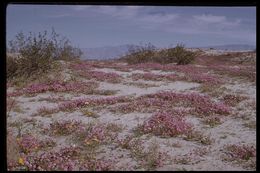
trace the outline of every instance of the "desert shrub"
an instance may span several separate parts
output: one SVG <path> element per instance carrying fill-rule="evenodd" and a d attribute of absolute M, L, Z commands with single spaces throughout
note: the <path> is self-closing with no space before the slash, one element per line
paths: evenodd
<path fill-rule="evenodd" d="M 12 77 L 16 74 L 18 67 L 17 60 L 13 57 L 11 56 L 7 56 L 6 61 L 6 66 L 7 78 L 11 78 Z"/>
<path fill-rule="evenodd" d="M 28 77 L 35 75 L 42 74 L 47 72 L 52 69 L 54 65 L 53 60 L 71 60 L 80 58 L 82 54 L 81 49 L 75 48 L 71 45 L 69 40 L 65 38 L 59 39 L 59 36 L 53 29 L 50 38 L 47 34 L 47 31 L 42 32 L 44 33 L 39 32 L 38 35 L 30 33 L 29 32 L 29 36 L 26 36 L 21 32 L 16 35 L 15 39 L 9 42 L 9 47 L 10 53 L 14 53 L 18 54 L 18 57 L 8 58 L 7 63 L 7 73 L 8 73 L 7 77 L 25 76 Z"/>
<path fill-rule="evenodd" d="M 47 71 L 50 67 L 51 63 L 51 55 L 53 51 L 53 46 L 50 42 L 46 40 L 45 35 L 46 37 L 46 32 L 43 36 L 40 32 L 38 38 L 30 33 L 30 37 L 26 38 L 22 32 L 16 35 L 16 39 L 15 41 L 13 40 L 9 42 L 11 49 L 12 53 L 13 52 L 19 53 L 19 55 L 16 59 L 17 64 L 14 64 L 17 69 L 15 73 L 11 75 L 18 76 L 24 75 L 26 76 L 30 76 L 34 73 L 38 72 L 43 73 Z M 8 67 L 11 64 L 7 64 Z M 7 63 L 9 63 L 8 60 Z"/>
<path fill-rule="evenodd" d="M 147 62 L 151 62 L 155 58 L 155 54 L 156 50 L 155 46 L 150 43 L 149 43 L 142 46 L 130 46 L 128 50 L 128 54 L 122 59 L 125 59 L 127 63 L 132 64 L 142 63 Z"/>
<path fill-rule="evenodd" d="M 120 59 L 124 59 L 129 64 L 136 64 L 141 63 L 154 62 L 164 64 L 172 63 L 176 63 L 179 65 L 183 65 L 191 63 L 195 58 L 196 54 L 196 53 L 186 50 L 182 44 L 176 44 L 178 45 L 174 48 L 169 48 L 157 50 L 155 46 L 154 46 L 150 43 L 149 43 L 144 46 L 130 47 L 127 55 Z"/>
<path fill-rule="evenodd" d="M 175 63 L 175 48 L 163 48 L 165 49 L 160 49 L 154 52 L 154 55 L 151 62 L 153 62 L 163 64 Z"/>
<path fill-rule="evenodd" d="M 190 51 L 185 50 L 184 45 L 180 44 L 179 46 L 179 44 L 172 50 L 168 50 L 170 51 L 170 55 L 174 56 L 172 57 L 175 62 L 179 65 L 183 65 L 191 63 L 195 58 L 195 53 L 194 53 Z"/>

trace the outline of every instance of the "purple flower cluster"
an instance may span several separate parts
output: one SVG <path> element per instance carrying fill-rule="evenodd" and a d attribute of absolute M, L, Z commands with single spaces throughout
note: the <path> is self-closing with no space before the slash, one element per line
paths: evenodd
<path fill-rule="evenodd" d="M 234 160 L 237 159 L 248 160 L 252 157 L 256 157 L 256 148 L 254 146 L 244 145 L 238 145 L 232 144 L 234 145 L 230 145 L 226 146 L 226 148 L 229 153 L 230 159 Z"/>
<path fill-rule="evenodd" d="M 158 63 L 140 63 L 140 64 L 128 66 L 131 68 L 138 69 L 149 69 L 158 70 L 162 70 L 164 66 Z"/>
<path fill-rule="evenodd" d="M 99 123 L 94 125 L 92 124 L 87 125 L 89 126 L 81 126 L 75 131 L 73 139 L 78 142 L 82 145 L 91 149 L 92 149 L 99 146 L 99 144 L 105 144 L 110 141 L 116 138 L 117 134 L 115 133 L 110 133 L 112 132 L 108 129 L 108 125 L 103 123 Z"/>
<path fill-rule="evenodd" d="M 72 120 L 65 120 L 61 121 L 56 121 L 50 124 L 50 127 L 47 129 L 51 130 L 51 133 L 57 135 L 68 135 L 73 133 L 74 132 L 82 125 L 80 121 Z"/>
<path fill-rule="evenodd" d="M 159 152 L 157 153 L 154 155 L 149 155 L 149 153 L 146 157 L 146 158 L 140 160 L 142 166 L 143 165 L 145 168 L 146 166 L 148 170 L 151 169 L 152 166 L 152 169 L 164 166 L 167 158 L 167 153 L 163 152 Z M 148 157 L 150 158 L 147 158 Z"/>
<path fill-rule="evenodd" d="M 16 139 L 18 145 L 22 152 L 26 154 L 36 151 L 37 151 L 42 148 L 51 147 L 52 147 L 57 144 L 50 138 L 49 138 L 42 140 L 37 139 L 36 137 L 30 134 L 26 134 L 24 135 L 23 135 L 19 138 Z"/>
<path fill-rule="evenodd" d="M 211 126 L 214 126 L 222 123 L 221 120 L 221 118 L 217 116 L 212 116 L 208 117 L 205 117 L 204 122 L 205 123 Z"/>
<path fill-rule="evenodd" d="M 127 135 L 125 138 L 121 139 L 116 139 L 116 142 L 118 145 L 119 146 L 123 149 L 131 149 L 133 146 L 134 145 L 136 144 L 136 141 L 132 140 L 133 138 L 133 136 Z"/>
<path fill-rule="evenodd" d="M 160 99 L 171 101 L 177 103 L 175 102 L 180 102 L 183 104 L 186 102 L 187 105 L 191 105 L 195 107 L 195 112 L 199 113 L 199 114 L 203 113 L 208 115 L 213 113 L 222 114 L 229 114 L 230 112 L 230 108 L 224 104 L 220 102 L 221 103 L 215 103 L 215 102 L 211 100 L 209 96 L 205 96 L 197 93 L 186 93 L 188 94 L 172 92 L 167 91 L 165 92 L 161 92 L 154 94 L 147 95 L 148 97 L 153 98 L 162 98 Z"/>
<path fill-rule="evenodd" d="M 152 149 L 152 150 L 148 148 L 148 151 L 145 151 L 145 149 L 143 146 L 143 141 L 134 137 L 133 135 L 127 135 L 125 138 L 116 140 L 117 145 L 123 149 L 131 150 L 130 151 L 131 155 L 136 158 L 141 165 L 143 167 L 147 169 L 153 168 L 160 167 L 164 165 L 167 157 L 168 156 L 167 153 L 159 152 Z"/>
<path fill-rule="evenodd" d="M 156 99 L 141 99 L 137 98 L 137 99 L 131 102 L 126 104 L 122 104 L 118 106 L 111 108 L 112 111 L 116 112 L 118 111 L 124 113 L 128 113 L 136 111 L 145 112 L 150 110 L 155 107 L 159 107 L 160 109 L 160 106 L 165 106 L 163 107 L 167 106 L 163 104 L 163 102 Z"/>
<path fill-rule="evenodd" d="M 81 166 L 80 170 L 89 171 L 108 171 L 112 169 L 113 167 L 114 162 L 110 160 L 105 160 L 98 159 L 94 160 L 89 160 L 85 161 L 84 165 L 82 166 Z"/>
<path fill-rule="evenodd" d="M 58 109 L 61 111 L 70 110 L 78 107 L 89 106 L 107 105 L 110 105 L 121 102 L 125 102 L 129 101 L 129 98 L 122 96 L 118 96 L 120 97 L 114 97 L 100 98 L 96 99 L 86 98 L 78 99 L 70 101 L 67 101 L 62 103 L 58 105 Z"/>
<path fill-rule="evenodd" d="M 99 81 L 105 81 L 113 83 L 117 83 L 120 82 L 122 77 L 116 73 L 111 72 L 109 73 L 104 72 L 100 71 L 83 71 L 85 72 L 81 72 L 80 75 L 88 79 L 95 79 Z"/>
<path fill-rule="evenodd" d="M 88 70 L 93 69 L 93 64 L 86 62 L 80 62 L 82 63 L 72 64 L 71 63 L 70 68 L 73 70 L 78 70 L 76 71 L 84 70 Z"/>
<path fill-rule="evenodd" d="M 40 93 L 45 92 L 49 90 L 50 90 L 50 86 L 47 84 L 33 84 L 29 86 L 24 89 L 25 93 L 33 94 L 34 93 Z"/>
<path fill-rule="evenodd" d="M 132 79 L 135 80 L 143 79 L 146 80 L 151 80 L 158 81 L 162 80 L 164 76 L 163 75 L 159 75 L 152 73 L 135 73 L 131 75 Z"/>
<path fill-rule="evenodd" d="M 87 90 L 92 90 L 98 86 L 98 84 L 94 82 L 69 82 L 55 81 L 51 81 L 48 83 L 41 83 L 29 85 L 29 86 L 17 91 L 12 92 L 7 94 L 8 97 L 19 96 L 23 94 L 31 94 L 40 93 L 48 91 L 59 92 L 66 92 L 71 91 L 78 92 Z"/>
<path fill-rule="evenodd" d="M 216 84 L 221 83 L 221 80 L 216 76 L 209 75 L 206 73 L 213 69 L 212 68 L 196 67 L 198 66 L 190 65 L 180 65 L 170 64 L 164 65 L 153 63 L 147 63 L 143 64 L 140 64 L 140 66 L 136 66 L 136 68 L 141 69 L 149 69 L 167 71 L 172 71 L 179 72 L 185 74 L 185 77 L 180 77 L 176 79 L 183 80 L 189 80 L 202 83 L 207 83 Z M 170 81 L 169 77 L 165 77 L 169 79 Z M 176 77 L 172 78 L 175 79 L 175 78 Z"/>
<path fill-rule="evenodd" d="M 89 104 L 89 99 L 75 99 L 77 100 L 67 101 L 63 102 L 59 104 L 57 109 L 61 111 L 68 111 L 73 110 L 73 109 L 78 107 L 82 107 Z"/>
<path fill-rule="evenodd" d="M 144 80 L 151 80 L 156 81 L 167 80 L 172 81 L 181 80 L 185 80 L 194 82 L 210 84 L 214 85 L 222 83 L 221 82 L 221 81 L 218 77 L 206 74 L 201 74 L 191 73 L 187 74 L 184 76 L 179 76 L 175 74 L 171 74 L 161 75 L 150 73 L 135 73 L 131 76 L 133 80 L 143 79 Z"/>
<path fill-rule="evenodd" d="M 179 76 L 175 74 L 166 74 L 164 78 L 165 78 L 170 81 L 183 80 L 183 77 Z"/>
<path fill-rule="evenodd" d="M 209 66 L 208 68 L 217 72 L 221 74 L 227 74 L 232 76 L 243 77 L 247 78 L 254 81 L 256 77 L 256 70 L 254 66 L 232 66 L 216 65 L 211 65 L 213 66 Z"/>
<path fill-rule="evenodd" d="M 19 91 L 7 92 L 7 97 L 16 97 L 21 95 L 24 93 L 22 91 L 18 90 Z"/>
<path fill-rule="evenodd" d="M 223 99 L 223 100 L 225 103 L 226 104 L 230 106 L 235 106 L 240 102 L 248 98 L 245 96 L 236 95 L 230 94 L 228 94 L 224 96 Z"/>
<path fill-rule="evenodd" d="M 10 112 L 12 108 L 16 105 L 16 103 L 15 99 L 9 98 L 7 98 L 6 102 L 7 100 L 6 104 L 7 108 L 7 112 Z"/>
<path fill-rule="evenodd" d="M 201 116 L 205 115 L 218 114 L 230 114 L 231 109 L 226 105 L 220 102 L 215 102 L 211 100 L 209 96 L 202 95 L 197 93 L 180 93 L 168 91 L 164 91 L 166 92 L 161 92 L 153 94 L 150 94 L 138 97 L 138 98 L 126 104 L 122 104 L 115 107 L 111 108 L 111 110 L 116 112 L 117 111 L 125 113 L 136 111 L 146 112 L 160 110 L 165 110 L 169 111 L 171 110 L 176 106 L 186 107 L 190 107 L 193 106 L 191 110 L 182 112 L 182 114 L 191 113 L 196 113 L 200 115 Z"/>
<path fill-rule="evenodd" d="M 231 113 L 231 108 L 226 105 L 222 103 L 207 102 L 206 101 L 204 105 L 203 106 L 203 102 L 198 102 L 200 103 L 195 103 L 195 112 L 197 112 L 199 114 L 211 115 L 214 114 L 227 115 Z"/>
<path fill-rule="evenodd" d="M 181 65 L 167 64 L 169 65 L 165 65 L 164 70 L 167 71 L 174 71 L 186 74 L 186 75 L 189 74 L 200 74 L 206 72 L 207 72 L 207 70 L 201 67 L 199 67 L 192 65 Z"/>
<path fill-rule="evenodd" d="M 45 152 L 39 155 L 28 155 L 24 156 L 24 162 L 25 170 L 30 171 L 80 171 L 107 170 L 111 170 L 113 167 L 113 162 L 109 160 L 98 159 L 94 160 L 90 160 L 89 158 L 85 157 L 81 160 L 81 154 L 82 148 L 78 147 L 73 147 L 69 146 L 71 147 L 66 147 L 62 148 L 58 151 Z M 19 164 L 8 164 L 9 170 L 20 170 Z"/>
<path fill-rule="evenodd" d="M 159 136 L 169 136 L 171 137 L 186 133 L 190 131 L 192 127 L 192 125 L 184 121 L 186 120 L 181 117 L 165 112 L 161 112 L 154 115 L 143 123 L 144 124 L 140 127 L 143 132 L 146 133 L 152 133 Z"/>
<path fill-rule="evenodd" d="M 54 147 L 56 144 L 52 139 L 48 137 L 49 138 L 45 138 L 45 139 L 40 141 L 40 147 L 43 148 L 50 147 Z"/>
<path fill-rule="evenodd" d="M 59 109 L 55 108 L 48 108 L 44 106 L 38 109 L 36 114 L 34 115 L 40 115 L 40 116 L 44 115 L 51 114 L 55 113 L 59 111 Z"/>
<path fill-rule="evenodd" d="M 92 142 L 96 142 L 98 143 L 103 142 L 106 138 L 106 130 L 104 125 L 99 125 L 101 124 L 94 126 L 93 126 L 90 128 L 86 135 L 84 142 L 87 145 L 94 143 Z"/>
<path fill-rule="evenodd" d="M 14 85 L 10 82 L 7 82 L 6 87 L 8 88 L 13 86 Z"/>
<path fill-rule="evenodd" d="M 220 79 L 215 76 L 204 74 L 195 74 L 189 73 L 191 74 L 188 74 L 187 78 L 194 82 L 203 83 L 210 84 L 214 85 L 219 84 L 222 82 Z"/>
<path fill-rule="evenodd" d="M 182 72 L 180 73 L 189 74 L 197 74 L 205 72 L 207 72 L 207 69 L 199 67 L 192 65 L 182 65 L 168 64 L 164 65 L 157 63 L 139 63 L 141 64 L 133 65 L 129 66 L 129 68 L 139 69 L 144 70 L 148 69 L 153 70 L 171 71 Z"/>
<path fill-rule="evenodd" d="M 135 73 L 131 75 L 132 79 L 135 80 L 144 79 L 142 80 L 147 80 L 160 81 L 166 79 L 164 80 L 169 80 L 174 81 L 180 78 L 180 77 L 175 74 L 160 75 L 152 73 Z"/>
<path fill-rule="evenodd" d="M 124 66 L 122 65 L 118 66 L 110 67 L 113 68 L 119 71 L 126 72 L 131 72 L 130 67 L 129 67 L 125 65 Z"/>
<path fill-rule="evenodd" d="M 75 82 L 65 82 L 57 81 L 53 81 L 49 83 L 51 84 L 33 84 L 26 88 L 25 87 L 25 92 L 31 94 L 35 93 L 39 93 L 48 91 L 61 92 L 74 91 L 78 91 L 84 88 L 90 87 L 94 88 L 96 84 L 95 83 L 91 83 Z"/>
<path fill-rule="evenodd" d="M 60 170 L 67 171 L 71 171 L 76 169 L 79 165 L 79 160 L 76 159 L 80 154 L 81 149 L 77 147 L 64 147 L 66 148 L 62 148 L 57 152 L 49 152 L 47 153 L 45 152 L 38 156 L 32 156 L 28 155 L 26 158 L 25 164 L 27 167 L 29 171 L 62 171 Z"/>
<path fill-rule="evenodd" d="M 26 135 L 22 135 L 21 138 L 17 138 L 17 142 L 20 147 L 22 151 L 22 152 L 27 153 L 29 153 L 36 150 L 40 148 L 40 142 L 37 138 L 30 134 L 24 134 Z"/>
<path fill-rule="evenodd" d="M 110 109 L 112 112 L 120 112 L 125 114 L 128 113 L 136 111 L 141 111 L 140 106 L 142 105 L 139 105 L 138 107 L 134 106 L 136 105 L 135 102 L 130 102 L 132 103 L 122 104 L 121 104 Z"/>

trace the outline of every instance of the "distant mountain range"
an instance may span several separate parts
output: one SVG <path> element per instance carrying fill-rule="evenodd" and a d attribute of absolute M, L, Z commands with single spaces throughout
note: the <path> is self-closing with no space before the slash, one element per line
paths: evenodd
<path fill-rule="evenodd" d="M 107 59 L 118 58 L 124 55 L 128 52 L 128 49 L 130 45 L 121 45 L 119 46 L 109 46 L 93 48 L 85 48 L 81 49 L 83 52 L 83 59 Z"/>
<path fill-rule="evenodd" d="M 138 47 L 139 46 L 135 45 L 125 44 L 127 45 L 113 46 L 109 46 L 93 48 L 84 48 L 80 49 L 83 51 L 83 58 L 81 59 L 107 59 L 118 58 L 124 55 L 128 52 L 129 47 L 134 46 Z M 229 44 L 227 45 L 217 45 L 201 47 L 192 47 L 194 48 L 209 49 L 211 48 L 216 50 L 220 50 L 239 51 L 244 51 L 255 50 L 256 48 L 256 46 L 244 44 Z"/>
<path fill-rule="evenodd" d="M 229 44 L 225 45 L 216 45 L 212 46 L 200 47 L 200 48 L 205 49 L 214 48 L 212 49 L 221 50 L 237 51 L 242 51 L 255 50 L 256 48 L 257 47 L 253 45 L 241 44 Z"/>

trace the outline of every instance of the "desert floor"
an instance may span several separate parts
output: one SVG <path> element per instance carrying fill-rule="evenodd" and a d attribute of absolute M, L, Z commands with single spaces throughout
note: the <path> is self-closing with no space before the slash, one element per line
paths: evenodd
<path fill-rule="evenodd" d="M 254 63 L 240 64 L 235 62 L 225 63 L 220 62 L 204 64 L 200 63 L 188 65 L 163 65 L 151 63 L 132 65 L 115 61 L 96 61 L 68 62 L 60 61 L 56 71 L 47 76 L 43 75 L 43 79 L 19 86 L 11 83 L 7 83 L 7 139 L 8 169 L 13 170 L 174 170 L 209 170 L 256 170 L 256 84 L 255 80 L 256 68 Z"/>

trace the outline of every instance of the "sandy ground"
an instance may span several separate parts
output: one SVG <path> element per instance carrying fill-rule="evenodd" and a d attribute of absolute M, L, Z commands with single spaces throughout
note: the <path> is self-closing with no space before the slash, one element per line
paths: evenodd
<path fill-rule="evenodd" d="M 255 170 L 255 168 L 244 166 L 244 162 L 240 164 L 223 160 L 223 154 L 225 153 L 224 146 L 230 144 L 234 144 L 238 145 L 247 144 L 256 146 L 256 129 L 245 127 L 243 124 L 250 122 L 256 123 L 256 109 L 247 106 L 248 102 L 256 100 L 256 85 L 249 82 L 243 84 L 240 81 L 228 82 L 222 85 L 229 89 L 227 94 L 234 94 L 239 93 L 249 98 L 241 102 L 235 107 L 233 107 L 233 114 L 221 117 L 222 123 L 213 127 L 203 123 L 201 118 L 191 115 L 187 116 L 187 121 L 193 124 L 196 130 L 201 132 L 204 135 L 209 136 L 212 140 L 211 145 L 204 145 L 195 141 L 188 141 L 180 137 L 174 137 L 164 138 L 150 134 L 146 134 L 138 137 L 143 143 L 143 147 L 148 147 L 152 142 L 156 142 L 159 146 L 159 151 L 167 153 L 168 157 L 162 166 L 154 168 L 156 170 L 205 170 L 209 171 L 216 170 Z M 44 136 L 41 132 L 42 128 L 47 127 L 51 123 L 57 120 L 79 120 L 86 124 L 90 122 L 109 123 L 114 123 L 120 125 L 123 130 L 117 135 L 123 138 L 127 135 L 133 134 L 133 129 L 153 115 L 153 113 L 147 113 L 133 112 L 124 114 L 112 112 L 107 108 L 100 108 L 93 111 L 99 116 L 97 118 L 84 116 L 80 110 L 75 110 L 71 112 L 59 112 L 44 116 L 37 115 L 38 109 L 44 106 L 49 108 L 53 108 L 59 104 L 59 102 L 39 101 L 50 96 L 61 97 L 68 100 L 72 100 L 80 98 L 94 98 L 109 97 L 111 96 L 89 95 L 75 95 L 71 93 L 58 93 L 48 92 L 35 95 L 37 96 L 30 97 L 23 95 L 14 98 L 21 111 L 12 110 L 7 119 L 7 125 L 14 130 L 16 135 L 17 129 L 13 122 L 22 122 L 22 133 L 29 133 L 36 134 L 40 139 Z M 129 96 L 138 97 L 142 95 L 156 93 L 160 91 L 173 91 L 185 93 L 192 92 L 199 92 L 200 83 L 181 81 L 170 82 L 168 81 L 147 81 L 143 80 L 133 81 L 129 76 L 134 73 L 145 73 L 141 70 L 133 70 L 130 72 L 124 72 L 109 68 L 97 68 L 96 71 L 111 72 L 115 72 L 123 77 L 123 81 L 120 83 L 99 82 L 98 90 L 112 90 L 116 91 L 115 96 Z M 106 158 L 115 160 L 114 170 L 145 170 L 131 154 L 129 150 L 114 147 L 114 144 L 103 145 L 98 149 L 102 152 L 97 155 L 97 158 Z M 59 137 L 52 137 L 55 141 L 57 145 L 52 150 L 57 150 L 62 147 L 76 144 L 64 135 Z M 128 83 L 137 83 L 150 84 L 155 85 L 150 87 L 139 87 L 135 85 L 128 85 Z M 164 72 L 153 69 L 152 73 L 163 74 L 167 74 L 170 72 Z M 175 160 L 179 157 L 183 157 L 186 162 L 180 163 Z M 195 150 L 199 150 L 202 155 L 194 154 L 190 154 Z M 63 75 L 69 78 L 71 74 L 65 71 Z M 30 122 L 25 121 L 29 119 L 35 121 L 34 125 Z M 13 90 L 10 87 L 8 91 Z"/>

